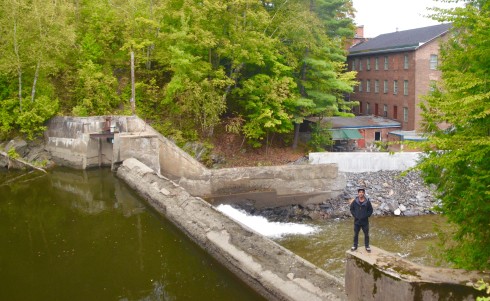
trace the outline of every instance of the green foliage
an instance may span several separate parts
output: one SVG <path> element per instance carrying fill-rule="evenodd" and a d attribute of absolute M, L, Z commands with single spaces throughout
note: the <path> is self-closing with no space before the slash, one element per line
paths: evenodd
<path fill-rule="evenodd" d="M 89 61 L 87 61 L 78 72 L 78 81 L 74 95 L 77 100 L 77 105 L 73 109 L 73 114 L 77 116 L 101 115 L 110 114 L 118 103 L 119 98 L 116 93 L 116 89 L 117 83 L 115 78 L 111 75 L 106 74 L 101 67 Z"/>
<path fill-rule="evenodd" d="M 27 138 L 32 140 L 35 136 L 41 133 L 46 130 L 45 122 L 49 119 L 55 115 L 58 109 L 58 100 L 54 100 L 49 98 L 45 96 L 39 96 L 35 102 L 30 102 L 26 103 L 23 111 L 19 113 L 16 119 L 16 123 L 20 129 L 20 132 L 25 134 Z"/>
<path fill-rule="evenodd" d="M 293 101 L 289 98 L 295 97 L 291 89 L 295 87 L 294 81 L 287 77 L 277 79 L 261 74 L 253 77 L 243 83 L 243 88 L 236 91 L 240 96 L 242 106 L 249 121 L 243 127 L 243 131 L 246 136 L 254 147 L 259 147 L 262 139 L 270 133 L 283 133 L 290 132 L 293 127 L 290 116 L 287 110 L 287 103 Z"/>
<path fill-rule="evenodd" d="M 276 134 L 287 136 L 293 132 L 293 124 L 300 124 L 307 115 L 347 114 L 350 103 L 343 102 L 343 93 L 351 90 L 355 74 L 344 71 L 344 40 L 353 33 L 351 0 L 284 0 L 264 2 L 252 0 L 227 1 L 223 0 L 185 1 L 181 0 L 153 1 L 140 0 L 118 1 L 85 0 L 76 2 L 66 0 L 50 1 L 6 0 L 0 3 L 0 75 L 0 99 L 5 105 L 0 108 L 0 131 L 2 135 L 20 131 L 19 127 L 38 126 L 46 114 L 30 107 L 31 91 L 37 91 L 34 100 L 43 95 L 52 99 L 59 99 L 62 113 L 83 116 L 123 113 L 128 111 L 131 92 L 130 52 L 135 54 L 136 113 L 180 144 L 212 136 L 215 127 L 224 116 L 241 122 L 233 125 L 233 131 L 244 134 L 251 143 L 258 146 Z M 20 117 L 18 122 L 12 116 Z"/>
<path fill-rule="evenodd" d="M 329 129 L 329 125 L 325 123 L 320 122 L 312 124 L 311 138 L 308 142 L 308 147 L 312 149 L 312 150 L 316 152 L 320 152 L 324 151 L 328 146 L 333 145 L 333 141 Z"/>
<path fill-rule="evenodd" d="M 426 151 L 426 156 L 418 165 L 427 183 L 435 184 L 437 196 L 442 200 L 439 209 L 454 227 L 452 238 L 445 240 L 445 258 L 460 268 L 485 270 L 490 268 L 490 214 L 490 142 L 490 78 L 487 73 L 490 68 L 490 57 L 482 54 L 488 52 L 490 45 L 490 3 L 486 1 L 470 1 L 465 7 L 452 10 L 439 10 L 436 16 L 439 20 L 452 21 L 453 27 L 449 41 L 443 45 L 441 53 L 442 59 L 442 80 L 437 90 L 426 97 L 426 104 L 422 106 L 426 129 L 430 131 L 427 142 L 422 144 Z"/>
<path fill-rule="evenodd" d="M 10 148 L 7 153 L 8 156 L 13 159 L 17 159 L 21 157 L 20 156 L 16 151 L 15 148 Z"/>
<path fill-rule="evenodd" d="M 1 101 L 0 112 L 0 135 L 4 138 L 10 137 L 16 130 L 26 135 L 27 139 L 32 139 L 37 135 L 42 133 L 46 129 L 45 122 L 56 114 L 58 109 L 58 101 L 45 96 L 39 96 L 35 102 L 29 101 L 25 103 L 22 111 L 20 111 L 17 99 L 8 99 Z"/>
<path fill-rule="evenodd" d="M 484 291 L 487 295 L 488 296 L 490 295 L 490 284 L 486 282 L 482 279 L 480 279 L 474 285 L 477 290 Z M 490 297 L 481 297 L 477 297 L 476 301 L 490 301 Z"/>
<path fill-rule="evenodd" d="M 9 137 L 14 130 L 15 130 L 16 126 L 15 122 L 18 115 L 18 99 L 5 99 L 0 101 L 0 138 L 5 139 Z"/>

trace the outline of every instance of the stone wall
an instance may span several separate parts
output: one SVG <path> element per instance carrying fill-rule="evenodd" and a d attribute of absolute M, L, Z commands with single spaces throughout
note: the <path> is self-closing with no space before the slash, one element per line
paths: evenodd
<path fill-rule="evenodd" d="M 452 300 L 456 301 L 475 300 L 477 296 L 483 296 L 482 292 L 475 289 L 472 284 L 481 279 L 489 279 L 490 275 L 471 271 L 438 268 L 421 266 L 401 258 L 378 248 L 372 246 L 372 253 L 367 253 L 362 247 L 355 251 L 347 251 L 345 282 L 345 288 L 349 300 L 368 301 L 416 300 L 425 301 Z"/>
<path fill-rule="evenodd" d="M 342 284 L 338 279 L 334 277 L 274 242 L 242 226 L 217 210 L 208 203 L 200 198 L 191 196 L 185 189 L 176 183 L 156 174 L 153 170 L 135 159 L 128 159 L 118 168 L 117 175 L 125 181 L 143 197 L 161 214 L 165 216 L 195 242 L 245 282 L 269 300 L 296 300 L 300 301 L 331 300 L 346 300 Z"/>

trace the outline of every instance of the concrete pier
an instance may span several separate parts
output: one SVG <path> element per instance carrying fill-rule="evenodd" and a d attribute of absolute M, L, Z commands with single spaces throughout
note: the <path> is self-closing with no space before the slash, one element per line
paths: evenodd
<path fill-rule="evenodd" d="M 461 301 L 471 301 L 476 300 L 477 296 L 484 296 L 483 292 L 477 290 L 471 285 L 480 279 L 489 279 L 490 275 L 473 271 L 468 271 L 457 269 L 440 268 L 423 266 L 413 263 L 381 249 L 371 246 L 372 252 L 368 254 L 362 247 L 355 251 L 347 251 L 346 258 L 345 288 L 349 300 L 368 301 L 416 300 L 431 301 L 448 300 Z"/>
<path fill-rule="evenodd" d="M 166 217 L 194 241 L 250 286 L 269 300 L 295 300 L 299 301 L 332 300 L 346 300 L 342 281 L 338 279 L 267 238 L 260 235 L 227 217 L 201 198 L 191 196 L 186 190 L 170 180 L 158 175 L 150 168 L 135 159 L 126 159 L 118 169 L 117 175 L 124 180 L 143 197 L 160 213 Z"/>

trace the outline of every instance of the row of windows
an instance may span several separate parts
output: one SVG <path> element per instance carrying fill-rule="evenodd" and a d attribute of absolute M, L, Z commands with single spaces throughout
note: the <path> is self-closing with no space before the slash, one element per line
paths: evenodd
<path fill-rule="evenodd" d="M 351 66 L 353 71 L 356 70 L 363 71 L 364 65 L 367 70 L 371 70 L 371 57 L 363 58 L 355 58 Z M 438 65 L 438 56 L 435 54 L 430 54 L 429 67 L 432 70 L 436 70 Z M 403 68 L 408 70 L 409 66 L 409 54 L 404 54 L 403 61 Z M 389 56 L 383 56 L 383 69 L 388 71 L 389 67 Z M 374 70 L 379 70 L 380 64 L 380 58 L 375 56 L 374 61 Z M 364 64 L 363 63 L 364 60 Z"/>
<path fill-rule="evenodd" d="M 408 95 L 409 84 L 409 80 L 404 80 L 403 83 L 403 95 Z M 387 94 L 389 91 L 389 85 L 388 80 L 384 80 L 383 83 L 383 93 Z M 375 79 L 374 84 L 374 93 L 379 93 L 380 85 L 380 81 Z M 371 92 L 371 79 L 370 81 L 369 79 L 365 81 L 365 92 Z M 393 83 L 393 94 L 396 95 L 398 94 L 398 80 L 394 80 Z M 359 83 L 358 90 L 359 92 L 363 92 L 363 80 L 360 80 Z"/>
<path fill-rule="evenodd" d="M 390 117 L 396 120 L 398 119 L 398 106 L 393 106 L 392 110 L 392 115 L 388 116 L 388 105 L 384 103 L 383 108 L 383 117 L 388 117 L 386 118 Z M 370 103 L 368 101 L 366 104 L 366 115 L 370 115 L 374 113 L 374 115 L 379 116 L 379 108 L 377 102 L 374 106 L 374 112 L 372 112 L 372 108 Z M 403 120 L 404 122 L 408 122 L 409 112 L 408 107 L 403 107 Z M 364 113 L 363 108 L 363 102 L 360 102 L 359 113 L 362 114 Z"/>

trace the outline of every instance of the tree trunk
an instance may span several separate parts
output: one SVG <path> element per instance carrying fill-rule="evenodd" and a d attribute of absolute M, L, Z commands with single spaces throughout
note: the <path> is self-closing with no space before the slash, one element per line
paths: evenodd
<path fill-rule="evenodd" d="M 130 53 L 131 57 L 131 101 L 130 99 L 132 114 L 135 115 L 135 76 L 134 71 L 135 73 L 134 60 L 134 52 L 132 49 Z"/>
<path fill-rule="evenodd" d="M 294 126 L 294 136 L 292 148 L 295 149 L 297 148 L 299 137 L 299 133 L 300 125 L 299 123 L 295 123 Z"/>
<path fill-rule="evenodd" d="M 31 102 L 34 102 L 36 89 L 36 86 L 38 78 L 40 65 L 40 61 L 38 61 L 35 72 L 35 74 L 32 87 L 31 98 Z"/>
<path fill-rule="evenodd" d="M 18 94 L 19 100 L 20 112 L 22 112 L 23 111 L 22 106 L 22 74 L 21 63 L 19 53 L 19 48 L 17 38 L 17 23 L 15 19 L 14 24 L 14 50 L 17 60 L 17 67 L 18 75 L 19 87 Z"/>

